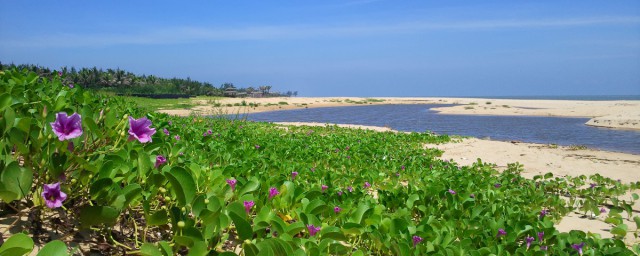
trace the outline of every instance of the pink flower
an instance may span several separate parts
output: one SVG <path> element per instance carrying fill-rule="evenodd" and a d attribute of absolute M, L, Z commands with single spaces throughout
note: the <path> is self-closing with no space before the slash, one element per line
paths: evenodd
<path fill-rule="evenodd" d="M 498 237 L 498 238 L 502 236 L 506 236 L 507 234 L 507 233 L 504 229 L 500 228 L 502 229 L 498 229 L 498 233 L 496 237 Z"/>
<path fill-rule="evenodd" d="M 453 195 L 457 194 L 455 193 L 457 192 L 451 189 L 449 189 L 448 192 Z"/>
<path fill-rule="evenodd" d="M 246 213 L 249 214 L 250 214 L 251 210 L 251 208 L 255 205 L 254 201 L 244 201 L 244 205 Z"/>
<path fill-rule="evenodd" d="M 157 168 L 166 163 L 166 161 L 167 161 L 165 157 L 161 155 L 158 155 L 156 158 L 155 168 Z"/>
<path fill-rule="evenodd" d="M 321 188 L 323 192 L 327 190 L 326 189 L 329 187 L 326 185 L 321 185 Z"/>
<path fill-rule="evenodd" d="M 271 199 L 280 193 L 279 192 L 277 189 L 278 188 L 272 187 L 269 190 L 269 199 Z"/>
<path fill-rule="evenodd" d="M 227 179 L 226 181 L 229 186 L 231 187 L 232 191 L 234 191 L 237 183 L 237 180 L 233 179 Z"/>
<path fill-rule="evenodd" d="M 60 141 L 76 138 L 83 134 L 83 130 L 81 124 L 81 117 L 79 114 L 75 113 L 70 116 L 63 112 L 61 112 L 56 115 L 56 120 L 50 124 L 53 131 L 56 135 Z"/>
<path fill-rule="evenodd" d="M 74 84 L 72 83 L 71 83 L 67 86 L 71 89 L 75 88 L 74 87 Z"/>
<path fill-rule="evenodd" d="M 67 195 L 63 192 L 61 191 L 60 187 L 60 183 L 58 182 L 59 183 L 49 184 L 44 184 L 44 190 L 41 195 L 45 200 L 46 206 L 53 209 L 53 208 L 57 208 L 62 206 L 62 202 L 67 199 Z"/>
<path fill-rule="evenodd" d="M 525 238 L 526 244 L 527 251 L 529 249 L 532 242 L 534 241 L 534 237 L 528 236 Z"/>
<path fill-rule="evenodd" d="M 256 148 L 254 149 L 259 149 L 260 147 L 260 146 L 256 144 L 254 147 Z"/>
<path fill-rule="evenodd" d="M 334 209 L 334 211 L 336 214 L 340 212 L 341 210 L 341 208 L 337 206 L 335 206 Z"/>
<path fill-rule="evenodd" d="M 168 136 L 170 135 L 169 131 L 165 128 L 163 128 L 163 133 Z"/>
<path fill-rule="evenodd" d="M 310 225 L 307 226 L 307 228 L 309 232 L 309 236 L 312 237 L 310 236 L 315 236 L 321 229 L 321 227 L 315 227 L 315 226 L 310 224 Z"/>
<path fill-rule="evenodd" d="M 419 236 L 413 236 L 412 238 L 414 248 L 415 246 L 416 248 L 417 244 L 421 243 L 424 239 Z"/>
<path fill-rule="evenodd" d="M 293 181 L 295 178 L 298 174 L 299 173 L 295 171 L 291 173 L 292 179 Z"/>
<path fill-rule="evenodd" d="M 129 140 L 137 139 L 139 142 L 144 143 L 151 142 L 152 140 L 151 136 L 156 132 L 155 128 L 150 128 L 151 124 L 152 124 L 150 120 L 144 117 L 137 119 L 132 118 L 134 117 L 129 117 L 129 121 L 130 127 L 128 132 L 130 136 L 129 135 Z"/>
<path fill-rule="evenodd" d="M 364 188 L 368 188 L 372 186 L 371 185 L 369 182 L 365 182 L 364 184 Z"/>
<path fill-rule="evenodd" d="M 179 135 L 175 135 L 174 138 L 176 140 L 180 140 L 181 139 Z"/>

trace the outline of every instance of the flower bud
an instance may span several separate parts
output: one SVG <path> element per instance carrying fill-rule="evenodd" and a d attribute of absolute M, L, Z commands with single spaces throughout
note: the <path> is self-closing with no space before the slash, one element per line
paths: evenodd
<path fill-rule="evenodd" d="M 177 224 L 178 228 L 184 228 L 185 226 L 185 222 L 183 221 L 179 221 Z"/>

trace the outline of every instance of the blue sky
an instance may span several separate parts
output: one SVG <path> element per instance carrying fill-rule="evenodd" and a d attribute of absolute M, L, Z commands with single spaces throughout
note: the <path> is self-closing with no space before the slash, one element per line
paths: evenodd
<path fill-rule="evenodd" d="M 381 0 L 307 1 L 61 1 L 50 2 L 1 0 L 0 7 L 0 59 L 3 63 L 34 64 L 55 68 L 62 66 L 120 68 L 139 74 L 151 74 L 162 77 L 188 77 L 218 85 L 228 81 L 242 87 L 268 85 L 279 91 L 298 91 L 300 96 L 492 96 L 525 95 L 640 95 L 640 1 L 403 1 Z"/>

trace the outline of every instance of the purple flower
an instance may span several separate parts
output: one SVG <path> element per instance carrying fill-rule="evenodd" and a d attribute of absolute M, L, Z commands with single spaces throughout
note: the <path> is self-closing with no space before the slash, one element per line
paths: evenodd
<path fill-rule="evenodd" d="M 583 251 L 582 249 L 584 245 L 584 242 L 583 242 L 579 244 L 574 244 L 573 243 L 572 248 L 578 251 L 579 255 L 583 255 Z"/>
<path fill-rule="evenodd" d="M 540 242 L 542 242 L 544 237 L 544 232 L 538 232 L 537 235 Z"/>
<path fill-rule="evenodd" d="M 167 161 L 165 157 L 161 155 L 158 155 L 156 158 L 155 168 L 157 168 L 162 165 L 166 163 L 166 161 Z"/>
<path fill-rule="evenodd" d="M 471 193 L 473 194 L 470 194 L 470 198 L 475 198 L 475 194 Z"/>
<path fill-rule="evenodd" d="M 399 177 L 400 175 L 400 173 L 396 173 L 396 177 Z"/>
<path fill-rule="evenodd" d="M 547 251 L 548 249 L 549 248 L 545 245 L 541 246 L 540 245 L 540 250 L 543 251 Z"/>
<path fill-rule="evenodd" d="M 544 209 L 542 209 L 540 213 L 540 218 L 542 218 L 546 216 L 549 212 L 548 210 Z"/>
<path fill-rule="evenodd" d="M 353 187 L 352 186 L 348 186 L 347 189 L 349 192 L 353 192 Z"/>
<path fill-rule="evenodd" d="M 178 135 L 175 135 L 174 138 L 175 140 L 179 140 L 182 138 Z"/>
<path fill-rule="evenodd" d="M 168 121 L 168 125 L 172 125 L 172 122 L 170 121 Z"/>
<path fill-rule="evenodd" d="M 129 140 L 137 139 L 139 142 L 144 143 L 151 142 L 152 140 L 151 136 L 156 132 L 155 128 L 150 128 L 152 122 L 145 117 L 137 119 L 137 120 L 130 116 L 129 121 L 130 127 L 128 132 L 130 136 L 129 135 Z"/>
<path fill-rule="evenodd" d="M 364 184 L 364 188 L 368 188 L 372 186 L 371 185 L 369 182 L 365 182 Z"/>
<path fill-rule="evenodd" d="M 212 133 L 212 130 L 208 130 L 207 133 L 209 135 L 213 134 Z"/>
<path fill-rule="evenodd" d="M 343 192 L 341 191 L 337 191 L 337 194 L 340 196 L 342 196 Z"/>
<path fill-rule="evenodd" d="M 271 199 L 277 195 L 280 194 L 278 190 L 276 189 L 278 188 L 272 187 L 269 190 L 269 199 Z"/>
<path fill-rule="evenodd" d="M 499 183 L 495 183 L 497 184 L 494 184 L 495 189 L 496 188 L 500 188 L 502 185 Z"/>
<path fill-rule="evenodd" d="M 169 136 L 170 135 L 169 131 L 165 128 L 163 128 L 163 131 L 165 135 Z"/>
<path fill-rule="evenodd" d="M 415 246 L 416 248 L 417 244 L 421 243 L 424 239 L 419 236 L 415 236 L 415 234 L 412 238 L 414 248 Z"/>
<path fill-rule="evenodd" d="M 595 183 L 590 183 L 590 188 L 592 189 L 596 187 L 598 185 Z"/>
<path fill-rule="evenodd" d="M 256 144 L 255 147 L 255 149 L 259 149 L 260 147 L 261 146 Z"/>
<path fill-rule="evenodd" d="M 59 183 L 49 184 L 44 184 L 44 190 L 41 195 L 45 200 L 46 206 L 53 209 L 53 208 L 57 208 L 62 206 L 62 202 L 67 199 L 67 195 L 63 192 L 61 191 L 60 187 L 60 183 L 58 182 Z"/>
<path fill-rule="evenodd" d="M 67 148 L 69 152 L 73 152 L 74 150 L 74 143 L 71 141 L 70 140 L 67 146 Z"/>
<path fill-rule="evenodd" d="M 327 190 L 326 189 L 329 187 L 326 185 L 321 185 L 321 188 L 323 192 Z"/>
<path fill-rule="evenodd" d="M 74 84 L 72 83 L 71 83 L 67 86 L 72 89 L 74 88 Z"/>
<path fill-rule="evenodd" d="M 401 167 L 401 170 L 405 170 L 405 166 L 403 164 Z"/>
<path fill-rule="evenodd" d="M 341 208 L 337 206 L 335 206 L 334 209 L 334 211 L 336 214 L 340 212 L 341 210 Z"/>
<path fill-rule="evenodd" d="M 63 112 L 59 112 L 56 116 L 55 122 L 50 123 L 53 131 L 59 139 L 61 141 L 78 137 L 82 135 L 83 131 L 81 124 L 81 117 L 79 114 L 75 113 L 70 116 Z"/>
<path fill-rule="evenodd" d="M 227 179 L 226 181 L 229 186 L 231 187 L 232 191 L 234 191 L 236 186 L 237 180 L 233 179 Z"/>
<path fill-rule="evenodd" d="M 606 213 L 607 211 L 603 206 L 600 210 L 600 213 Z"/>
<path fill-rule="evenodd" d="M 291 173 L 292 179 L 293 181 L 298 174 L 298 172 L 294 171 Z"/>
<path fill-rule="evenodd" d="M 457 194 L 455 193 L 457 192 L 451 189 L 449 189 L 448 192 L 453 195 Z"/>
<path fill-rule="evenodd" d="M 311 167 L 310 170 L 311 172 L 315 172 L 315 167 Z"/>
<path fill-rule="evenodd" d="M 317 232 L 319 232 L 321 229 L 321 227 L 315 227 L 315 226 L 310 224 L 310 225 L 307 226 L 307 228 L 309 232 L 309 236 L 312 237 L 310 236 L 315 236 Z"/>
<path fill-rule="evenodd" d="M 62 76 L 62 72 L 60 71 L 58 71 L 58 76 L 61 77 Z"/>
<path fill-rule="evenodd" d="M 498 228 L 498 233 L 496 237 L 498 237 L 498 238 L 502 236 L 506 236 L 507 234 L 507 233 L 504 229 L 500 228 L 499 230 Z"/>
<path fill-rule="evenodd" d="M 534 240 L 536 238 L 529 236 L 528 236 L 525 238 L 527 251 L 529 249 L 531 244 Z"/>
<path fill-rule="evenodd" d="M 244 201 L 244 205 L 246 213 L 249 214 L 251 212 L 251 208 L 255 205 L 254 201 Z"/>

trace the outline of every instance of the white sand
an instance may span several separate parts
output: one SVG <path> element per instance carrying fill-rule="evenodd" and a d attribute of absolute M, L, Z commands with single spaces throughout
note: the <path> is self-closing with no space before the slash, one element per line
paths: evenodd
<path fill-rule="evenodd" d="M 218 101 L 223 107 L 215 107 L 204 100 L 192 100 L 198 105 L 191 110 L 179 109 L 160 111 L 174 115 L 186 116 L 192 113 L 202 115 L 231 114 L 239 114 L 294 109 L 324 107 L 388 104 L 461 104 L 457 106 L 433 108 L 433 110 L 446 114 L 495 115 L 561 116 L 566 117 L 585 117 L 592 118 L 587 125 L 615 128 L 634 129 L 640 130 L 640 101 L 635 100 L 615 101 L 586 101 L 564 100 L 535 100 L 468 98 L 427 98 L 393 97 L 373 98 L 351 97 L 279 97 L 277 98 L 225 98 Z M 259 103 L 259 107 L 239 106 L 225 107 L 229 104 L 242 103 L 244 100 L 246 104 L 253 103 Z M 360 105 L 353 102 L 360 102 Z"/>

